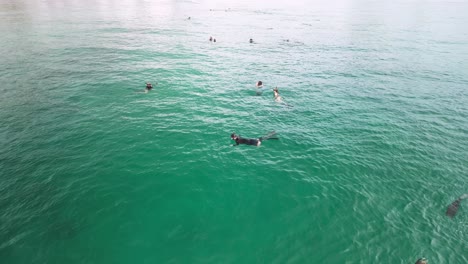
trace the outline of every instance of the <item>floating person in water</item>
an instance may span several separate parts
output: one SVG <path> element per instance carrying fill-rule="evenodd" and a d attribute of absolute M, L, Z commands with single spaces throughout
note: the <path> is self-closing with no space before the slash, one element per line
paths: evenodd
<path fill-rule="evenodd" d="M 278 102 L 282 102 L 282 97 L 280 95 L 277 87 L 276 87 L 273 89 L 275 101 Z"/>
<path fill-rule="evenodd" d="M 249 145 L 260 146 L 262 141 L 272 139 L 279 139 L 276 137 L 276 133 L 275 131 L 271 131 L 271 132 L 264 136 L 259 138 L 251 139 L 242 138 L 234 133 L 231 134 L 231 139 L 235 141 L 236 143 L 236 145 L 243 144 Z"/>
<path fill-rule="evenodd" d="M 256 84 L 256 89 L 257 87 L 256 94 L 257 95 L 262 95 L 263 91 L 263 85 L 262 81 L 258 81 Z"/>
<path fill-rule="evenodd" d="M 421 258 L 417 260 L 415 264 L 427 264 L 428 262 L 426 258 Z"/>
<path fill-rule="evenodd" d="M 456 214 L 461 204 L 461 201 L 464 199 L 468 198 L 468 194 L 465 194 L 461 196 L 456 200 L 449 205 L 447 209 L 446 214 L 448 217 L 453 218 Z"/>
<path fill-rule="evenodd" d="M 151 83 L 146 83 L 145 92 L 146 93 L 153 89 L 153 87 Z"/>
<path fill-rule="evenodd" d="M 251 38 L 250 37 L 249 43 L 253 43 L 253 39 Z"/>
<path fill-rule="evenodd" d="M 213 42 L 216 42 L 216 39 L 214 37 Z"/>
<path fill-rule="evenodd" d="M 209 39 L 210 42 L 214 40 L 213 39 L 211 35 Z"/>
<path fill-rule="evenodd" d="M 283 100 L 280 94 L 279 93 L 278 89 L 276 86 L 273 90 L 274 96 L 275 101 L 284 105 L 290 108 L 294 107 L 293 106 L 283 101 Z"/>
<path fill-rule="evenodd" d="M 151 83 L 146 83 L 146 90 L 151 90 L 153 87 Z"/>

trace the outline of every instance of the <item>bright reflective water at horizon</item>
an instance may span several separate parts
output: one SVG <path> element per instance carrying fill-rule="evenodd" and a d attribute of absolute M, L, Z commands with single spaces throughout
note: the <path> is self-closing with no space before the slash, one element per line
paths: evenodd
<path fill-rule="evenodd" d="M 468 137 L 468 16 L 467 1 L 112 1 L 34 1 L 4 0 L 0 2 L 0 182 L 0 263 L 413 263 L 423 255 L 432 263 L 467 263 L 467 207 L 465 200 L 453 220 L 444 215 L 448 204 L 467 191 Z M 264 141 L 260 147 L 233 146 L 228 136 L 234 131 L 245 137 L 259 137 L 275 129 L 280 139 Z M 276 103 L 270 90 L 277 85 L 285 103 Z M 262 80 L 266 87 L 261 97 L 256 95 L 255 81 Z M 152 92 L 142 93 L 145 82 L 157 83 Z"/>

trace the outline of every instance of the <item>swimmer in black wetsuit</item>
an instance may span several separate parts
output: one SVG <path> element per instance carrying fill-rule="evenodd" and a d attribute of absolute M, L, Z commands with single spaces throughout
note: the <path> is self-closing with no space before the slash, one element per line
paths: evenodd
<path fill-rule="evenodd" d="M 146 83 L 145 92 L 146 93 L 150 91 L 153 87 L 151 83 Z"/>
<path fill-rule="evenodd" d="M 260 146 L 262 141 L 264 140 L 273 139 L 279 139 L 273 136 L 277 135 L 276 134 L 275 131 L 273 131 L 271 132 L 265 136 L 255 139 L 250 139 L 242 138 L 237 135 L 234 133 L 231 134 L 231 139 L 236 141 L 236 145 L 243 144 L 249 145 Z"/>

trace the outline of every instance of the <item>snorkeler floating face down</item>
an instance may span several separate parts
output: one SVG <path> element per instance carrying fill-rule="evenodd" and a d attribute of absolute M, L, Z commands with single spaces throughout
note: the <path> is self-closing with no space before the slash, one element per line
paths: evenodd
<path fill-rule="evenodd" d="M 236 145 L 243 144 L 249 145 L 260 146 L 261 142 L 261 139 L 250 139 L 242 138 L 237 135 L 234 133 L 231 134 L 231 139 L 235 141 L 236 143 Z"/>
<path fill-rule="evenodd" d="M 249 145 L 260 146 L 262 142 L 262 141 L 272 139 L 279 139 L 276 137 L 276 133 L 275 131 L 271 131 L 266 135 L 262 137 L 258 138 L 251 139 L 243 138 L 239 136 L 234 133 L 231 134 L 231 139 L 235 141 L 236 143 L 236 145 L 243 144 Z"/>

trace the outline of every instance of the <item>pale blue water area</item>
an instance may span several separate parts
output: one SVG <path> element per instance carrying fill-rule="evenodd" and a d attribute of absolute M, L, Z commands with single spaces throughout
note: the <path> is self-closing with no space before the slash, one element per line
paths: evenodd
<path fill-rule="evenodd" d="M 1 0 L 0 11 L 0 263 L 396 263 L 412 263 L 424 256 L 432 263 L 468 263 L 468 201 L 463 201 L 454 219 L 444 215 L 448 205 L 468 190 L 468 1 L 337 1 L 135 1 L 89 0 L 77 1 Z M 256 138 L 276 130 L 279 140 L 265 140 L 260 147 L 233 144 L 229 135 L 234 132 L 248 138 Z M 285 103 L 275 103 L 271 89 L 277 86 Z M 257 97 L 255 84 L 260 79 L 265 85 L 263 94 Z M 145 82 L 154 83 L 154 90 L 144 94 Z"/>

